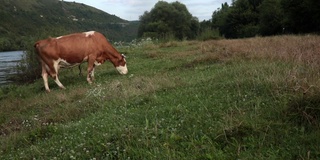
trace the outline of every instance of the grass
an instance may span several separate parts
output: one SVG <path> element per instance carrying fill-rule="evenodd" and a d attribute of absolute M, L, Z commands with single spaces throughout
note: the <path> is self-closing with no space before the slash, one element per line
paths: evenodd
<path fill-rule="evenodd" d="M 272 37 L 231 40 L 169 42 L 158 44 L 150 44 L 134 48 L 120 48 L 119 50 L 127 53 L 129 75 L 119 76 L 109 62 L 96 69 L 96 82 L 92 85 L 88 85 L 84 76 L 78 76 L 77 68 L 61 71 L 60 81 L 68 88 L 62 91 L 50 79 L 51 94 L 45 93 L 42 80 L 38 80 L 30 85 L 1 87 L 0 93 L 0 135 L 0 159 L 147 159 L 320 159 L 319 121 L 320 111 L 319 72 L 318 60 L 320 36 L 278 36 Z"/>

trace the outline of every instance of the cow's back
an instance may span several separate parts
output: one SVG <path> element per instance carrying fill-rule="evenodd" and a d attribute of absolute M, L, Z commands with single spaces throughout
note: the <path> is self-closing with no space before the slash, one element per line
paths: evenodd
<path fill-rule="evenodd" d="M 48 57 L 55 60 L 60 58 L 70 63 L 79 63 L 86 59 L 90 54 L 97 55 L 102 54 L 107 46 L 108 43 L 106 39 L 102 34 L 98 32 L 91 31 L 89 32 L 77 33 L 63 36 L 55 38 L 49 38 L 44 40 L 38 41 L 35 45 L 37 51 L 41 57 Z"/>

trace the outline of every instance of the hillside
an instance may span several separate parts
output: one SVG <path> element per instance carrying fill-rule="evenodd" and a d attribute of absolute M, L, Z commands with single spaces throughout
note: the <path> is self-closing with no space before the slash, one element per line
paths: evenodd
<path fill-rule="evenodd" d="M 309 35 L 305 36 L 291 36 L 283 36 L 230 40 L 169 42 L 163 43 L 144 41 L 129 48 L 118 48 L 120 52 L 126 52 L 129 74 L 120 76 L 111 63 L 107 62 L 95 69 L 95 81 L 91 86 L 87 83 L 85 75 L 79 76 L 78 68 L 60 70 L 60 79 L 67 89 L 61 90 L 50 77 L 49 82 L 51 93 L 46 93 L 41 78 L 31 84 L 18 86 L 14 85 L 0 88 L 0 159 L 215 159 L 320 159 L 320 149 L 320 80 L 320 36 Z"/>
<path fill-rule="evenodd" d="M 83 4 L 72 2 L 66 2 L 58 0 L 0 0 L 1 5 L 0 6 L 0 50 L 10 50 L 23 47 L 25 41 L 31 39 L 44 38 L 50 36 L 57 36 L 68 33 L 92 30 L 100 31 L 108 37 L 112 41 L 130 41 L 136 37 L 138 24 L 137 22 L 130 22 L 122 19 L 114 15 L 111 15 L 95 8 Z"/>

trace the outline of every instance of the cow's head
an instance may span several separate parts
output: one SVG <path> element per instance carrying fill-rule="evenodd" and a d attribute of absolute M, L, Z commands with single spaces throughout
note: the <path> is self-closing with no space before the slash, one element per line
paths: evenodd
<path fill-rule="evenodd" d="M 120 61 L 119 59 L 116 65 L 115 66 L 119 73 L 122 74 L 127 74 L 128 72 L 127 66 L 126 63 L 125 55 L 122 54 L 121 57 Z"/>

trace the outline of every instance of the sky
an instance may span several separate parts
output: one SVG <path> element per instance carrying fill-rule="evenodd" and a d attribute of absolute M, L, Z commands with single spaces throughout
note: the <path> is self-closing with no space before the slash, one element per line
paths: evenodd
<path fill-rule="evenodd" d="M 65 1 L 69 1 L 73 2 L 82 3 L 96 8 L 106 12 L 112 15 L 115 15 L 123 19 L 131 21 L 134 20 L 139 20 L 139 16 L 143 15 L 144 11 L 150 11 L 159 0 L 63 0 Z M 226 2 L 230 5 L 232 0 L 163 0 L 169 3 L 177 1 L 185 5 L 190 13 L 195 17 L 197 17 L 200 21 L 207 20 L 211 19 L 212 13 L 219 8 L 221 8 L 221 4 Z"/>

